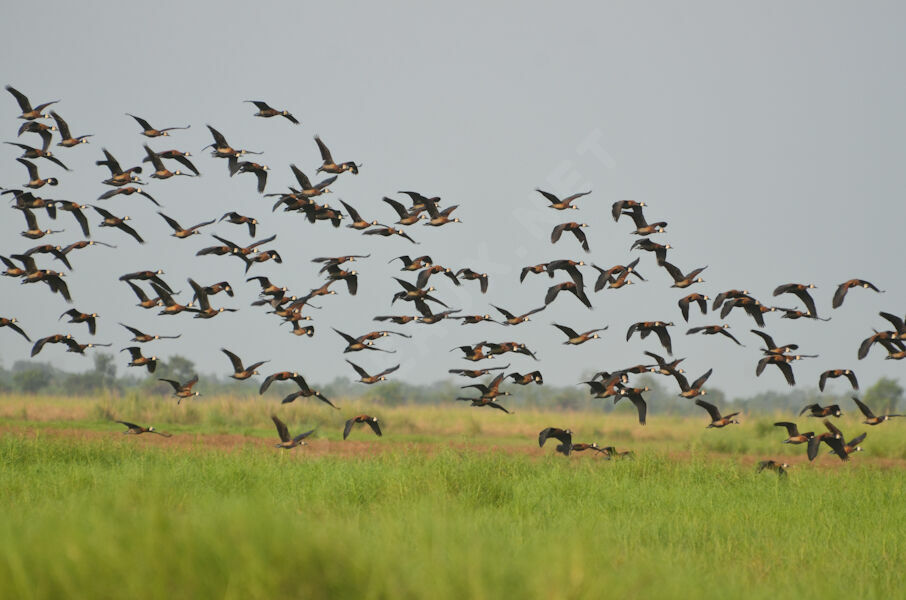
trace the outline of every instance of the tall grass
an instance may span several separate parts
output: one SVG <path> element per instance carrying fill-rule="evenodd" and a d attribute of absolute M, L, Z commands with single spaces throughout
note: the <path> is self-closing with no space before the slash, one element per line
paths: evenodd
<path fill-rule="evenodd" d="M 590 597 L 729 598 L 820 597 L 844 593 L 857 597 L 895 598 L 902 590 L 906 512 L 901 509 L 906 479 L 865 467 L 823 472 L 799 470 L 784 480 L 729 461 L 676 461 L 654 452 L 632 461 L 609 461 L 583 456 L 571 461 L 551 454 L 539 460 L 524 456 L 449 450 L 432 453 L 394 451 L 358 460 L 307 457 L 304 451 L 172 452 L 142 444 L 142 438 L 119 436 L 77 442 L 6 434 L 0 440 L 0 598 L 423 598 Z"/>

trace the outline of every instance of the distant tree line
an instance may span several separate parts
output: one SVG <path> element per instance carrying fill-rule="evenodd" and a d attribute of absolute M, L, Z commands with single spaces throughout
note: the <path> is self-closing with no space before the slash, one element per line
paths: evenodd
<path fill-rule="evenodd" d="M 113 354 L 98 352 L 93 355 L 93 367 L 81 373 L 72 373 L 60 370 L 48 363 L 18 361 L 8 369 L 0 365 L 0 393 L 8 393 L 79 396 L 103 393 L 119 395 L 133 393 L 167 396 L 173 389 L 159 378 L 187 381 L 197 373 L 194 362 L 180 355 L 159 360 L 155 373 L 128 374 L 119 376 Z M 368 386 L 340 377 L 322 385 L 309 380 L 309 385 L 329 398 L 363 398 L 387 405 L 431 405 L 461 397 L 478 396 L 477 392 L 459 387 L 474 381 L 449 379 L 421 386 L 392 380 Z M 513 395 L 500 400 L 505 406 L 516 408 L 552 408 L 564 410 L 636 411 L 625 398 L 615 405 L 612 398 L 592 399 L 585 385 L 561 386 L 531 384 L 527 386 L 508 386 Z M 847 410 L 854 410 L 848 395 L 821 394 L 816 390 L 793 389 L 787 392 L 763 392 L 753 396 L 729 399 L 720 389 L 709 388 L 704 400 L 720 405 L 731 404 L 733 409 L 751 413 L 795 413 L 807 404 L 817 402 L 823 405 L 837 403 Z M 665 385 L 660 377 L 644 375 L 633 379 L 633 386 L 651 388 L 644 394 L 652 413 L 685 415 L 702 412 L 693 402 L 677 396 L 673 386 Z M 896 379 L 881 378 L 861 394 L 862 399 L 878 413 L 896 411 L 905 390 Z M 258 396 L 259 381 L 236 382 L 227 377 L 204 375 L 197 389 L 205 396 L 229 395 L 240 397 Z M 280 398 L 298 389 L 293 382 L 276 382 L 265 394 L 270 397 Z"/>

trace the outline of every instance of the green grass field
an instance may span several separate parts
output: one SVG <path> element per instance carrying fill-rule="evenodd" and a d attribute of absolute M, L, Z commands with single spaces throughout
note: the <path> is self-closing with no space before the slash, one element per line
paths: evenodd
<path fill-rule="evenodd" d="M 729 598 L 828 597 L 893 598 L 903 594 L 906 527 L 903 430 L 894 422 L 870 430 L 865 449 L 846 464 L 824 454 L 813 464 L 803 464 L 804 449 L 784 446 L 771 418 L 753 418 L 725 431 L 704 431 L 704 419 L 654 420 L 642 429 L 627 415 L 527 412 L 510 416 L 457 404 L 443 408 L 382 408 L 344 404 L 341 412 L 310 404 L 276 407 L 271 402 L 212 399 L 176 408 L 175 401 L 134 398 L 67 399 L 0 396 L 0 598 Z M 571 426 L 578 441 L 596 441 L 636 451 L 636 460 L 610 461 L 582 454 L 567 458 L 537 447 L 537 432 L 546 425 Z M 310 446 L 280 452 L 269 415 L 278 412 L 294 432 L 308 425 L 320 427 Z M 380 415 L 386 429 L 383 439 L 358 431 L 342 443 L 342 420 L 360 410 Z M 157 425 L 175 437 L 125 436 L 110 417 Z M 786 479 L 753 470 L 755 460 L 786 457 L 796 463 Z M 850 436 L 865 430 L 856 420 L 842 419 L 841 429 Z"/>

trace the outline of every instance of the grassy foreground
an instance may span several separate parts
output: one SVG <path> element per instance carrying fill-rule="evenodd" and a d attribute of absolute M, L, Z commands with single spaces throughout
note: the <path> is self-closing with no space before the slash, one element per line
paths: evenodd
<path fill-rule="evenodd" d="M 866 461 L 820 469 L 797 467 L 786 480 L 755 471 L 737 455 L 694 454 L 681 460 L 664 450 L 636 443 L 637 460 L 608 462 L 591 456 L 564 457 L 546 452 L 518 453 L 445 445 L 428 452 L 419 443 L 393 443 L 391 434 L 374 444 L 392 444 L 380 452 L 341 456 L 308 452 L 316 447 L 282 452 L 260 443 L 232 447 L 168 445 L 172 440 L 111 434 L 53 435 L 60 422 L 41 423 L 7 416 L 0 423 L 26 423 L 0 431 L 0 598 L 603 598 L 727 598 L 828 597 L 893 598 L 902 593 L 906 513 L 902 508 L 906 482 L 901 470 Z M 98 428 L 89 417 L 85 429 Z"/>

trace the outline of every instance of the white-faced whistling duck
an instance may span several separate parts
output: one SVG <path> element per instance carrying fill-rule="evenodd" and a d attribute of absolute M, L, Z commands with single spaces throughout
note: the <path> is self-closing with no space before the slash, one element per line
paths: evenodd
<path fill-rule="evenodd" d="M 601 449 L 609 458 L 630 459 L 634 459 L 635 455 L 633 451 L 629 450 L 624 450 L 622 451 L 618 450 L 613 446 L 608 446 Z"/>
<path fill-rule="evenodd" d="M 633 205 L 628 212 L 622 213 L 629 215 L 633 220 L 636 226 L 635 230 L 630 233 L 641 236 L 646 236 L 657 233 L 664 233 L 666 230 L 667 222 L 648 223 L 644 216 L 640 205 Z"/>
<path fill-rule="evenodd" d="M 341 199 L 340 202 L 344 207 L 352 222 L 346 225 L 346 227 L 358 230 L 363 230 L 379 224 L 377 220 L 368 221 L 363 219 L 358 211 Z"/>
<path fill-rule="evenodd" d="M 547 427 L 540 432 L 538 440 L 539 444 L 539 447 L 543 447 L 548 438 L 554 438 L 561 442 L 565 447 L 564 455 L 569 455 L 572 449 L 572 431 L 569 429 L 564 429 L 553 427 Z"/>
<path fill-rule="evenodd" d="M 482 294 L 488 293 L 488 273 L 480 273 L 467 267 L 464 267 L 455 273 L 455 277 L 461 277 L 467 281 L 477 281 Z"/>
<path fill-rule="evenodd" d="M 182 127 L 171 127 L 160 129 L 153 128 L 146 120 L 131 114 L 127 113 L 127 115 L 133 118 L 143 128 L 142 135 L 151 138 L 165 136 L 169 136 L 169 131 L 176 130 L 182 130 L 189 129 L 190 125 Z"/>
<path fill-rule="evenodd" d="M 508 374 L 507 377 L 512 379 L 514 384 L 519 385 L 528 385 L 533 383 L 537 385 L 543 385 L 543 377 L 540 371 L 537 370 L 532 372 L 523 374 L 518 372 L 513 372 Z"/>
<path fill-rule="evenodd" d="M 483 398 L 495 398 L 499 396 L 511 395 L 507 392 L 503 392 L 499 391 L 499 387 L 505 378 L 505 374 L 502 372 L 497 375 L 487 384 L 480 383 L 461 386 L 462 389 L 473 388 L 477 389 L 481 394 Z"/>
<path fill-rule="evenodd" d="M 296 193 L 304 197 L 309 198 L 315 197 L 327 193 L 331 193 L 329 186 L 336 181 L 337 177 L 336 175 L 323 180 L 314 186 L 305 173 L 293 164 L 289 166 L 301 188 L 299 191 L 293 190 Z"/>
<path fill-rule="evenodd" d="M 137 306 L 147 309 L 151 309 L 163 305 L 163 302 L 158 298 L 151 299 L 144 291 L 131 281 L 125 282 L 129 285 L 133 292 L 139 299 Z"/>
<path fill-rule="evenodd" d="M 365 255 L 347 255 L 335 257 L 318 257 L 312 260 L 312 262 L 323 264 L 319 271 L 319 274 L 326 272 L 331 266 L 338 266 L 348 262 L 354 262 L 358 259 L 363 258 L 368 258 L 372 255 L 369 254 Z"/>
<path fill-rule="evenodd" d="M 650 351 L 645 351 L 644 354 L 653 358 L 657 362 L 657 366 L 652 367 L 648 372 L 663 374 L 661 375 L 671 376 L 675 373 L 685 373 L 684 369 L 678 368 L 679 363 L 686 359 L 682 358 L 676 359 L 668 363 L 664 358 Z"/>
<path fill-rule="evenodd" d="M 711 335 L 720 334 L 729 338 L 739 345 L 744 346 L 731 334 L 727 330 L 730 326 L 726 324 L 721 325 L 712 325 L 692 327 L 687 331 L 687 335 L 693 335 L 691 334 L 701 333 L 705 335 Z"/>
<path fill-rule="evenodd" d="M 163 339 L 177 339 L 181 337 L 181 334 L 173 336 L 155 335 L 144 334 L 141 330 L 129 326 L 122 323 L 118 323 L 132 333 L 134 337 L 130 340 L 139 343 L 145 343 L 156 340 Z"/>
<path fill-rule="evenodd" d="M 164 307 L 158 314 L 161 315 L 175 315 L 192 309 L 195 304 L 194 302 L 190 302 L 185 305 L 180 304 L 174 300 L 169 291 L 152 281 L 150 285 L 158 296 Z"/>
<path fill-rule="evenodd" d="M 833 297 L 832 306 L 835 309 L 841 306 L 849 289 L 859 287 L 870 289 L 878 293 L 884 293 L 884 290 L 880 290 L 876 286 L 869 282 L 861 279 L 851 279 L 844 282 L 839 285 Z"/>
<path fill-rule="evenodd" d="M 60 101 L 58 100 L 48 102 L 32 107 L 27 97 L 23 94 L 8 84 L 5 89 L 14 96 L 20 107 L 22 112 L 17 118 L 30 121 L 40 118 L 48 118 L 48 114 L 42 114 L 41 110 Z"/>
<path fill-rule="evenodd" d="M 548 263 L 539 263 L 539 264 L 523 267 L 520 274 L 520 283 L 522 283 L 528 274 L 541 274 L 547 272 L 547 267 Z M 550 277 L 554 277 L 552 273 L 548 273 Z"/>
<path fill-rule="evenodd" d="M 631 325 L 627 330 L 626 339 L 628 341 L 634 332 L 639 332 L 641 338 L 645 339 L 649 334 L 653 332 L 657 335 L 662 346 L 666 349 L 668 353 L 672 355 L 672 342 L 669 333 L 666 328 L 675 325 L 671 322 L 653 321 L 647 322 L 638 322 Z"/>
<path fill-rule="evenodd" d="M 474 324 L 486 321 L 497 323 L 488 313 L 483 315 L 471 315 L 451 316 L 450 318 L 454 319 L 461 320 L 461 325 Z"/>
<path fill-rule="evenodd" d="M 63 313 L 58 320 L 59 320 L 68 315 L 71 319 L 67 323 L 87 323 L 90 335 L 94 335 L 96 331 L 96 319 L 99 315 L 96 313 L 83 313 L 74 308 Z"/>
<path fill-rule="evenodd" d="M 294 437 L 291 437 L 288 428 L 285 423 L 276 416 L 272 414 L 272 419 L 275 425 L 281 441 L 274 447 L 288 450 L 297 446 L 306 445 L 305 439 L 314 433 L 315 429 L 304 432 Z"/>
<path fill-rule="evenodd" d="M 171 287 L 163 280 L 158 276 L 164 274 L 163 270 L 159 269 L 154 271 L 146 270 L 124 274 L 118 278 L 121 281 L 142 280 L 154 282 L 159 286 L 171 293 L 174 293 Z"/>
<path fill-rule="evenodd" d="M 472 362 L 476 362 L 491 357 L 484 353 L 483 349 L 486 342 L 480 342 L 473 346 L 469 345 L 464 345 L 451 349 L 451 351 L 457 350 L 457 349 L 463 352 L 465 356 L 463 358 Z"/>
<path fill-rule="evenodd" d="M 491 306 L 501 313 L 504 316 L 506 325 L 517 325 L 526 322 L 530 320 L 530 316 L 545 309 L 547 305 L 531 310 L 518 316 L 498 306 L 491 304 Z"/>
<path fill-rule="evenodd" d="M 893 325 L 899 339 L 906 339 L 906 323 L 903 318 L 900 317 L 887 312 L 882 311 L 878 314 L 883 318 L 887 320 Z"/>
<path fill-rule="evenodd" d="M 49 151 L 45 148 L 41 149 L 35 148 L 24 144 L 11 142 L 3 142 L 7 144 L 16 146 L 23 150 L 22 158 L 31 159 L 44 158 L 53 162 L 65 170 L 70 171 L 68 167 L 58 159 Z"/>
<path fill-rule="evenodd" d="M 247 282 L 255 281 L 259 284 L 261 289 L 258 295 L 269 295 L 274 296 L 281 295 L 289 289 L 285 287 L 279 287 L 275 285 L 265 276 L 254 276 L 246 279 Z"/>
<path fill-rule="evenodd" d="M 695 283 L 699 283 L 705 281 L 700 277 L 696 276 L 708 267 L 707 266 L 695 269 L 686 274 L 683 273 L 679 268 L 672 264 L 665 261 L 663 266 L 674 280 L 674 284 L 670 287 L 685 288 L 690 286 Z"/>
<path fill-rule="evenodd" d="M 248 161 L 237 161 L 230 163 L 230 175 L 232 176 L 238 173 L 253 173 L 257 178 L 257 189 L 258 193 L 263 193 L 265 189 L 269 167 L 266 165 Z"/>
<path fill-rule="evenodd" d="M 192 391 L 193 386 L 197 383 L 199 379 L 197 373 L 192 379 L 183 384 L 176 380 L 167 379 L 163 378 L 159 378 L 159 381 L 163 381 L 169 383 L 174 389 L 174 395 L 178 400 L 177 404 L 180 404 L 181 400 L 190 397 L 201 396 L 200 392 Z"/>
<path fill-rule="evenodd" d="M 128 234 L 141 244 L 144 244 L 144 241 L 140 235 L 131 227 L 124 222 L 131 220 L 131 217 L 127 216 L 120 218 L 115 216 L 110 212 L 95 206 L 93 206 L 94 209 L 103 219 L 99 226 L 104 227 L 115 227 Z"/>
<path fill-rule="evenodd" d="M 358 175 L 358 170 L 361 165 L 356 164 L 355 162 L 349 161 L 341 163 L 335 163 L 328 148 L 323 142 L 317 134 L 314 138 L 318 146 L 322 160 L 322 164 L 317 170 L 317 172 L 324 172 L 334 174 L 339 174 L 348 171 L 355 175 Z"/>
<path fill-rule="evenodd" d="M 592 450 L 602 455 L 605 459 L 610 460 L 610 458 L 607 454 L 603 449 L 599 447 L 597 443 L 573 443 L 571 447 L 571 452 L 583 452 L 588 450 Z M 558 451 L 560 451 L 560 446 L 557 447 Z M 565 451 L 565 445 L 564 448 Z"/>
<path fill-rule="evenodd" d="M 200 285 L 191 278 L 187 279 L 194 292 L 194 297 L 197 298 L 198 305 L 198 309 L 190 309 L 190 311 L 195 313 L 194 318 L 212 318 L 223 312 L 235 312 L 239 309 L 228 308 L 222 307 L 215 309 L 211 307 L 206 289 Z"/>
<path fill-rule="evenodd" d="M 154 162 L 153 155 L 159 158 L 166 158 L 174 160 L 188 169 L 196 176 L 201 175 L 197 168 L 188 157 L 193 155 L 189 152 L 183 152 L 179 150 L 164 150 L 161 152 L 149 152 L 147 156 L 141 162 Z M 188 175 L 188 173 L 182 173 L 174 170 L 173 175 Z M 155 168 L 159 168 L 155 162 L 154 164 Z"/>
<path fill-rule="evenodd" d="M 143 161 L 150 161 L 154 167 L 155 171 L 150 174 L 149 177 L 162 180 L 177 176 L 195 176 L 189 173 L 185 173 L 180 170 L 171 171 L 165 167 L 162 161 L 161 155 L 151 150 L 149 146 L 143 145 L 147 155 Z"/>
<path fill-rule="evenodd" d="M 419 298 L 414 301 L 416 307 L 422 314 L 420 321 L 422 324 L 429 325 L 434 324 L 460 311 L 462 309 L 457 309 L 447 310 L 436 313 L 432 313 L 429 306 Z"/>
<path fill-rule="evenodd" d="M 695 400 L 695 404 L 705 409 L 709 414 L 711 418 L 711 422 L 706 428 L 722 428 L 731 424 L 740 424 L 738 420 L 732 418 L 740 413 L 738 412 L 731 413 L 725 416 L 722 416 L 718 408 L 714 405 L 704 401 L 699 398 Z"/>
<path fill-rule="evenodd" d="M 651 390 L 646 386 L 639 388 L 622 388 L 614 397 L 614 404 L 624 397 L 628 397 L 638 411 L 638 420 L 640 425 L 646 425 L 647 408 L 647 404 L 642 395 L 642 392 Z"/>
<path fill-rule="evenodd" d="M 782 463 L 772 460 L 766 460 L 758 462 L 756 472 L 760 473 L 765 470 L 776 472 L 779 477 L 785 477 L 788 469 L 790 465 L 786 463 Z"/>
<path fill-rule="evenodd" d="M 128 366 L 133 367 L 146 367 L 149 373 L 153 373 L 156 369 L 158 360 L 156 356 L 147 357 L 143 356 L 140 348 L 136 346 L 124 348 L 120 351 L 129 351 L 131 358 L 131 360 Z"/>
<path fill-rule="evenodd" d="M 702 389 L 702 387 L 712 373 L 713 369 L 710 369 L 690 384 L 689 384 L 683 373 L 676 372 L 672 373 L 680 386 L 681 390 L 679 396 L 690 399 L 699 396 L 706 395 L 707 391 Z"/>
<path fill-rule="evenodd" d="M 580 382 L 580 385 L 585 384 L 589 386 L 591 394 L 596 398 L 602 398 L 613 397 L 619 394 L 621 389 L 623 389 L 624 376 L 618 374 L 614 375 L 606 373 L 603 381 L 592 380 Z"/>
<path fill-rule="evenodd" d="M 25 217 L 28 229 L 19 234 L 29 239 L 39 239 L 47 235 L 56 233 L 60 233 L 64 230 L 53 230 L 49 229 L 45 230 L 40 229 L 36 217 L 32 211 L 28 209 L 20 209 Z"/>
<path fill-rule="evenodd" d="M 278 116 L 282 116 L 294 124 L 299 125 L 299 121 L 291 114 L 285 110 L 278 110 L 273 108 L 263 101 L 257 100 L 248 100 L 244 102 L 255 104 L 258 110 L 254 115 L 255 117 L 269 118 Z"/>
<path fill-rule="evenodd" d="M 565 271 L 578 286 L 584 288 L 584 278 L 578 267 L 587 264 L 583 261 L 577 261 L 566 259 L 558 259 L 545 264 L 545 270 L 551 279 L 554 277 L 556 271 L 560 270 Z"/>
<path fill-rule="evenodd" d="M 432 264 L 419 272 L 416 282 L 416 288 L 423 288 L 428 282 L 431 276 L 438 273 L 442 274 L 452 281 L 457 286 L 461 285 L 453 269 L 436 264 Z"/>
<path fill-rule="evenodd" d="M 207 126 L 215 141 L 201 150 L 212 148 L 212 156 L 229 159 L 230 165 L 230 170 L 235 161 L 241 156 L 248 154 L 261 154 L 261 152 L 256 152 L 243 149 L 235 149 L 228 143 L 223 134 L 209 125 Z"/>
<path fill-rule="evenodd" d="M 96 161 L 96 165 L 102 166 L 106 166 L 111 173 L 111 177 L 103 181 L 104 184 L 116 187 L 131 183 L 142 183 L 138 176 L 142 171 L 141 166 L 136 166 L 124 171 L 115 157 L 108 151 L 108 150 L 101 148 L 106 158 L 103 160 Z"/>
<path fill-rule="evenodd" d="M 879 332 L 875 329 L 875 333 L 861 342 L 858 352 L 858 359 L 861 360 L 867 356 L 872 346 L 876 343 L 882 343 L 885 341 L 898 340 L 901 336 L 895 331 L 883 331 Z"/>
<path fill-rule="evenodd" d="M 773 426 L 786 427 L 788 434 L 788 438 L 781 443 L 790 444 L 800 444 L 808 442 L 814 436 L 813 432 L 800 433 L 796 424 L 791 422 L 775 422 Z"/>
<path fill-rule="evenodd" d="M 536 191 L 544 196 L 550 203 L 549 207 L 557 210 L 574 209 L 578 209 L 578 207 L 570 204 L 575 200 L 591 193 L 591 191 L 574 194 L 562 199 L 562 200 L 553 194 L 536 188 Z"/>
<path fill-rule="evenodd" d="M 749 294 L 749 290 L 742 290 L 732 289 L 720 293 L 715 297 L 712 306 L 712 311 L 716 311 L 723 305 L 725 301 L 740 298 L 747 298 L 751 300 L 755 300 Z"/>
<path fill-rule="evenodd" d="M 258 222 L 256 219 L 247 216 L 241 215 L 237 212 L 233 211 L 224 214 L 218 221 L 228 220 L 230 223 L 239 225 L 246 224 L 248 227 L 249 233 L 251 237 L 255 237 L 256 229 Z"/>
<path fill-rule="evenodd" d="M 601 328 L 592 329 L 580 334 L 571 328 L 560 324 L 552 323 L 553 326 L 557 328 L 566 335 L 568 339 L 562 343 L 570 345 L 579 345 L 591 339 L 596 339 L 600 337 L 597 332 L 608 330 L 608 326 Z"/>
<path fill-rule="evenodd" d="M 63 200 L 58 200 L 54 202 L 58 209 L 69 213 L 75 218 L 85 236 L 89 236 L 90 234 L 87 218 L 82 210 L 89 208 L 89 205 L 85 204 L 78 204 L 74 202 Z"/>
<path fill-rule="evenodd" d="M 256 362 L 247 368 L 243 366 L 242 360 L 236 355 L 230 351 L 222 347 L 221 350 L 230 359 L 234 372 L 230 375 L 233 379 L 240 380 L 246 380 L 258 373 L 257 368 L 266 363 L 269 362 L 268 360 Z"/>
<path fill-rule="evenodd" d="M 373 228 L 363 232 L 364 235 L 379 235 L 383 237 L 388 237 L 393 235 L 397 235 L 406 239 L 414 244 L 421 244 L 412 238 L 404 231 L 392 227 L 380 225 L 382 226 Z"/>
<path fill-rule="evenodd" d="M 512 341 L 496 343 L 492 342 L 484 342 L 484 345 L 489 349 L 488 354 L 492 356 L 499 355 L 510 352 L 517 353 L 532 357 L 536 361 L 538 360 L 536 356 L 531 350 L 527 348 L 526 344 Z"/>
<path fill-rule="evenodd" d="M 456 374 L 473 379 L 490 374 L 491 371 L 500 370 L 504 370 L 511 365 L 508 364 L 504 366 L 491 367 L 482 369 L 451 369 L 447 372 L 454 374 Z"/>
<path fill-rule="evenodd" d="M 824 371 L 819 377 L 819 388 L 823 393 L 827 379 L 830 378 L 846 377 L 854 390 L 859 390 L 859 385 L 855 373 L 849 369 L 836 369 Z"/>
<path fill-rule="evenodd" d="M 69 148 L 89 142 L 87 138 L 94 136 L 90 134 L 74 137 L 70 134 L 70 129 L 67 123 L 60 115 L 51 110 L 50 114 L 56 122 L 56 127 L 60 134 L 61 139 L 56 145 Z"/>
<path fill-rule="evenodd" d="M 568 222 L 557 225 L 553 229 L 551 235 L 551 243 L 556 243 L 560 238 L 563 232 L 567 231 L 572 233 L 580 243 L 585 252 L 590 252 L 590 250 L 587 238 L 582 228 L 589 227 L 587 223 Z"/>
<path fill-rule="evenodd" d="M 457 401 L 464 401 L 471 402 L 470 407 L 488 407 L 496 409 L 508 414 L 514 414 L 494 400 L 499 396 L 481 396 L 477 398 L 459 397 L 454 398 Z M 504 392 L 498 395 L 505 396 L 511 395 L 508 392 Z"/>
<path fill-rule="evenodd" d="M 195 225 L 189 228 L 184 228 L 174 219 L 161 212 L 157 212 L 168 224 L 174 231 L 171 236 L 180 239 L 184 239 L 196 234 L 200 234 L 199 228 L 215 223 L 215 220 L 209 220 Z"/>
<path fill-rule="evenodd" d="M 782 346 L 778 346 L 770 335 L 755 329 L 751 329 L 750 332 L 756 334 L 764 340 L 766 347 L 761 349 L 764 354 L 785 354 L 791 351 L 794 351 L 800 347 L 796 344 L 790 344 Z"/>
<path fill-rule="evenodd" d="M 397 300 L 413 301 L 417 299 L 428 300 L 435 302 L 446 308 L 450 308 L 446 304 L 430 295 L 429 292 L 437 290 L 433 286 L 426 288 L 421 288 L 397 277 L 393 277 L 404 290 L 394 295 L 391 304 Z"/>
<path fill-rule="evenodd" d="M 877 417 L 867 405 L 856 397 L 852 397 L 853 401 L 855 402 L 859 409 L 866 418 L 863 423 L 868 425 L 875 426 L 880 424 L 894 417 L 902 417 L 906 416 L 901 414 L 885 414 Z"/>
<path fill-rule="evenodd" d="M 843 444 L 845 453 L 848 455 L 857 452 L 865 451 L 863 450 L 865 449 L 858 445 L 867 437 L 867 432 L 863 432 L 863 433 L 859 435 L 847 442 Z M 834 454 L 836 453 L 833 449 L 828 453 Z"/>
<path fill-rule="evenodd" d="M 697 304 L 701 311 L 702 316 L 703 315 L 707 314 L 707 301 L 711 299 L 707 296 L 699 293 L 692 293 L 682 298 L 677 302 L 685 321 L 689 322 L 689 316 L 690 304 Z"/>
<path fill-rule="evenodd" d="M 830 416 L 838 417 L 838 418 L 842 416 L 842 412 L 839 405 L 834 404 L 823 407 L 819 404 L 816 403 L 807 405 L 800 411 L 799 416 L 809 411 L 809 417 L 815 417 L 822 418 Z"/>
<path fill-rule="evenodd" d="M 412 225 L 420 220 L 427 218 L 422 212 L 423 209 L 419 208 L 411 211 L 405 207 L 402 203 L 387 197 L 383 197 L 382 200 L 394 209 L 394 210 L 400 218 L 394 223 L 405 226 Z"/>
<path fill-rule="evenodd" d="M 59 180 L 53 177 L 45 178 L 41 178 L 39 174 L 38 167 L 32 162 L 23 158 L 17 158 L 16 161 L 25 166 L 29 175 L 29 181 L 22 186 L 24 187 L 37 190 L 45 185 L 55 186 L 59 184 Z"/>
<path fill-rule="evenodd" d="M 639 202 L 632 200 L 621 200 L 613 203 L 611 209 L 612 216 L 615 222 L 618 222 L 620 217 L 624 215 L 631 215 L 631 211 L 636 206 L 643 207 L 647 206 L 645 202 Z"/>
<path fill-rule="evenodd" d="M 33 345 L 30 356 L 33 357 L 40 353 L 44 346 L 51 343 L 65 343 L 73 337 L 68 334 L 55 334 L 40 339 Z"/>
<path fill-rule="evenodd" d="M 399 270 L 404 271 L 417 271 L 432 265 L 433 261 L 430 256 L 425 255 L 412 259 L 407 255 L 402 255 L 389 260 L 388 264 L 396 260 L 401 260 L 404 266 Z"/>
<path fill-rule="evenodd" d="M 629 250 L 638 249 L 654 253 L 656 258 L 657 266 L 663 266 L 666 261 L 667 250 L 673 247 L 669 244 L 659 244 L 647 238 L 642 238 L 633 242 Z"/>
<path fill-rule="evenodd" d="M 312 390 L 309 386 L 304 378 L 300 375 L 291 379 L 297 384 L 300 389 L 298 391 L 285 396 L 281 402 L 283 404 L 291 403 L 298 398 L 303 398 L 314 397 L 335 409 L 339 410 L 339 408 L 335 405 L 318 390 Z"/>
<path fill-rule="evenodd" d="M 364 423 L 368 425 L 377 436 L 383 436 L 377 418 L 367 415 L 358 415 L 346 421 L 343 434 L 343 439 L 346 440 L 354 425 Z"/>
<path fill-rule="evenodd" d="M 768 354 L 759 360 L 756 367 L 756 376 L 760 376 L 767 365 L 772 364 L 777 366 L 784 376 L 789 386 L 795 386 L 795 377 L 790 362 L 802 359 L 805 355 L 798 355 Z"/>
<path fill-rule="evenodd" d="M 828 432 L 817 435 L 808 440 L 807 455 L 811 462 L 817 457 L 821 441 L 827 444 L 841 460 L 848 461 L 848 455 L 845 451 L 842 432 L 829 421 L 825 419 L 823 422 Z"/>
<path fill-rule="evenodd" d="M 32 341 L 28 335 L 16 324 L 19 321 L 15 318 L 10 318 L 0 317 L 0 328 L 7 327 L 23 336 L 26 340 L 30 342 Z"/>
<path fill-rule="evenodd" d="M 395 353 L 395 350 L 387 350 L 375 347 L 372 340 L 357 338 L 333 328 L 332 329 L 348 343 L 343 353 L 365 350 L 370 350 L 381 351 L 389 353 Z"/>
<path fill-rule="evenodd" d="M 128 187 L 120 187 L 106 192 L 99 196 L 97 200 L 105 200 L 121 194 L 128 196 L 137 193 L 145 197 L 157 206 L 161 206 L 154 198 L 140 187 L 126 186 Z"/>
<path fill-rule="evenodd" d="M 264 394 L 269 388 L 273 382 L 278 381 L 294 380 L 301 388 L 304 383 L 307 388 L 307 384 L 302 376 L 297 372 L 282 371 L 284 372 L 280 372 L 274 373 L 266 377 L 259 388 L 259 394 Z"/>
<path fill-rule="evenodd" d="M 561 291 L 568 291 L 574 295 L 587 307 L 591 308 L 592 306 L 590 301 L 586 295 L 583 288 L 581 288 L 573 281 L 568 281 L 549 287 L 546 293 L 544 302 L 546 306 L 553 302 Z"/>
<path fill-rule="evenodd" d="M 420 316 L 398 315 L 383 315 L 381 316 L 375 316 L 373 320 L 380 321 L 390 321 L 396 324 L 400 325 L 404 325 L 410 322 L 418 321 L 422 318 Z"/>
<path fill-rule="evenodd" d="M 888 354 L 884 359 L 901 360 L 906 358 L 906 343 L 899 339 L 895 339 L 891 340 L 883 339 L 878 342 L 887 350 Z"/>
<path fill-rule="evenodd" d="M 600 273 L 594 286 L 594 291 L 597 292 L 609 284 L 610 288 L 618 289 L 633 282 L 628 278 L 630 274 L 636 275 L 640 280 L 645 281 L 645 278 L 634 269 L 640 260 L 637 258 L 627 265 L 616 265 L 608 269 L 604 269 L 593 264 L 591 266 Z"/>
<path fill-rule="evenodd" d="M 54 126 L 50 126 L 36 121 L 27 121 L 20 126 L 16 137 L 21 137 L 22 134 L 27 132 L 38 134 L 42 140 L 42 147 L 48 148 L 52 140 L 52 131 L 58 129 Z"/>
<path fill-rule="evenodd" d="M 765 325 L 763 314 L 766 312 L 772 312 L 777 309 L 774 307 L 766 307 L 753 297 L 740 297 L 738 298 L 730 299 L 724 302 L 720 314 L 722 319 L 725 319 L 732 309 L 737 308 L 742 308 L 747 314 L 753 318 L 759 327 L 764 327 Z"/>
<path fill-rule="evenodd" d="M 291 331 L 292 334 L 298 336 L 303 336 L 312 337 L 315 332 L 314 326 L 302 326 L 298 323 L 300 319 L 295 319 L 291 320 L 283 321 L 292 323 L 293 328 Z M 312 318 L 310 316 L 305 318 L 301 320 L 309 320 Z"/>
<path fill-rule="evenodd" d="M 154 433 L 163 437 L 171 437 L 173 436 L 169 433 L 157 431 L 153 426 L 145 427 L 129 422 L 117 420 L 116 422 L 127 427 L 127 430 L 122 433 L 125 434 L 140 435 L 146 433 Z"/>
<path fill-rule="evenodd" d="M 815 284 L 806 284 L 790 283 L 781 285 L 775 288 L 773 292 L 774 297 L 787 293 L 792 294 L 801 300 L 810 314 L 817 316 L 817 310 L 813 299 L 807 290 L 816 288 Z"/>
<path fill-rule="evenodd" d="M 424 225 L 438 227 L 448 223 L 461 223 L 462 221 L 457 217 L 452 219 L 450 216 L 455 209 L 458 208 L 458 205 L 453 205 L 439 211 L 434 203 L 426 205 L 426 209 L 430 217 Z"/>
<path fill-rule="evenodd" d="M 350 364 L 359 376 L 360 378 L 358 381 L 365 384 L 373 384 L 387 379 L 386 375 L 387 375 L 399 369 L 400 365 L 388 368 L 375 375 L 370 375 L 363 369 L 348 359 L 345 361 Z"/>

